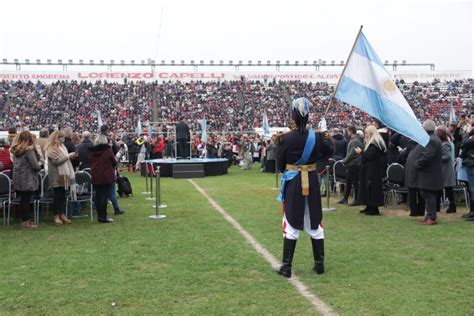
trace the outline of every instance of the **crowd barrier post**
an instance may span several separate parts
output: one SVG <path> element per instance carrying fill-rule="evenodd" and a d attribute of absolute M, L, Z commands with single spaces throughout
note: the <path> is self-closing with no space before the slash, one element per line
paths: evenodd
<path fill-rule="evenodd" d="M 149 171 L 150 175 L 150 197 L 144 198 L 147 200 L 155 200 L 153 186 L 153 178 L 155 174 L 153 163 L 149 163 L 150 167 L 148 171 L 147 169 L 147 174 Z"/>
<path fill-rule="evenodd" d="M 151 194 L 150 190 L 149 192 L 148 181 L 148 167 L 147 162 L 145 162 L 145 166 L 146 170 L 145 175 L 146 187 L 146 191 L 140 193 L 143 194 Z M 140 173 L 141 171 L 141 166 L 140 168 Z"/>
<path fill-rule="evenodd" d="M 323 208 L 322 211 L 327 212 L 336 211 L 336 208 L 332 207 L 330 207 L 330 191 L 331 193 L 330 186 L 330 182 L 329 178 L 330 172 L 330 167 L 328 164 L 325 169 L 326 175 L 326 207 Z"/>
<path fill-rule="evenodd" d="M 156 176 L 155 197 L 155 205 L 152 206 L 155 208 L 155 214 L 148 217 L 151 219 L 158 220 L 166 218 L 166 215 L 160 214 L 159 209 L 167 207 L 166 205 L 162 205 L 161 202 L 160 181 L 160 169 L 161 168 L 157 167 Z"/>
<path fill-rule="evenodd" d="M 280 190 L 279 185 L 279 173 L 277 161 L 275 158 L 275 172 L 276 186 L 271 189 L 274 190 Z"/>

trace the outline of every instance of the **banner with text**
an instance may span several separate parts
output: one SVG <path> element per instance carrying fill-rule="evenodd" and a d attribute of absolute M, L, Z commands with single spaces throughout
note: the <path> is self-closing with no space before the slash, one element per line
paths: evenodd
<path fill-rule="evenodd" d="M 94 82 L 99 80 L 110 82 L 139 81 L 151 82 L 156 81 L 160 82 L 167 81 L 181 81 L 185 82 L 194 81 L 221 81 L 240 80 L 243 78 L 254 81 L 256 80 L 265 81 L 282 80 L 286 81 L 293 80 L 298 80 L 310 82 L 327 82 L 331 84 L 336 84 L 340 76 L 340 72 L 317 71 L 309 72 L 287 72 L 283 71 L 279 72 L 220 72 L 216 71 L 210 72 L 188 72 L 184 71 L 148 72 L 136 72 L 126 71 L 122 72 L 118 71 L 114 72 L 78 71 L 71 72 L 25 71 L 0 71 L 0 80 L 25 81 L 41 81 L 47 83 L 51 83 L 59 80 L 76 81 L 83 81 Z M 453 71 L 407 71 L 391 72 L 393 79 L 402 79 L 407 82 L 421 81 L 422 82 L 431 81 L 435 79 L 446 80 L 455 80 L 472 78 L 472 72 L 469 70 L 455 70 Z"/>

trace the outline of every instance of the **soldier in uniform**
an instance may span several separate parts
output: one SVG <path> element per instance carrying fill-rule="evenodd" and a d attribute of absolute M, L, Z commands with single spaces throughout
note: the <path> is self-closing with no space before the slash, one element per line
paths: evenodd
<path fill-rule="evenodd" d="M 316 161 L 332 155 L 332 148 L 329 135 L 315 132 L 306 128 L 311 104 L 307 98 L 298 98 L 292 102 L 292 118 L 296 126 L 294 130 L 282 135 L 277 150 L 277 159 L 279 171 L 283 172 L 282 181 L 282 187 L 279 200 L 283 202 L 283 232 L 284 240 L 282 265 L 277 272 L 287 278 L 291 277 L 292 262 L 296 244 L 300 231 L 304 229 L 311 237 L 312 246 L 315 264 L 314 271 L 318 274 L 324 273 L 324 231 L 322 225 L 322 211 L 320 187 L 318 180 Z"/>

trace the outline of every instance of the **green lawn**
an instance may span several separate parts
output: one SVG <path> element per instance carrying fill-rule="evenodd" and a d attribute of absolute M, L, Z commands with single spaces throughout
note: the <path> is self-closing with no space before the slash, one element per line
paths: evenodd
<path fill-rule="evenodd" d="M 37 231 L 21 231 L 17 222 L 8 228 L 0 227 L 0 314 L 44 315 L 59 314 L 315 314 L 313 307 L 284 279 L 278 276 L 233 227 L 223 219 L 187 180 L 162 179 L 163 201 L 169 207 L 161 211 L 169 217 L 161 221 L 148 220 L 148 215 L 154 214 L 153 202 L 144 200 L 144 180 L 133 174 L 134 197 L 118 200 L 126 211 L 125 215 L 115 217 L 116 222 L 111 224 L 90 223 L 87 219 L 74 220 L 71 226 L 54 227 L 50 219 L 43 218 Z M 460 220 L 461 213 L 441 218 L 440 225 L 422 228 L 416 220 L 401 212 L 384 211 L 384 217 L 359 216 L 357 208 L 338 207 L 335 213 L 325 214 L 326 246 L 326 274 L 317 277 L 312 271 L 312 256 L 309 238 L 304 234 L 298 243 L 294 263 L 294 271 L 311 290 L 340 314 L 459 315 L 472 314 L 474 309 L 474 224 Z M 277 258 L 281 259 L 281 207 L 275 199 L 277 192 L 270 189 L 275 185 L 274 176 L 256 171 L 242 171 L 232 167 L 227 176 L 196 179 L 197 183 Z"/>

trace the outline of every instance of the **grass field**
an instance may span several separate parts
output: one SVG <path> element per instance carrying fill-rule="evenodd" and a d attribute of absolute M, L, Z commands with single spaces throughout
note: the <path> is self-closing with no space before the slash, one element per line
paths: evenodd
<path fill-rule="evenodd" d="M 135 193 L 134 197 L 118 200 L 127 214 L 115 217 L 116 222 L 111 224 L 90 223 L 87 218 L 75 220 L 71 226 L 57 227 L 44 217 L 37 231 L 22 231 L 16 221 L 11 227 L 0 227 L 0 314 L 42 315 L 61 314 L 278 314 L 316 314 L 314 309 L 287 280 L 277 275 L 269 265 L 187 180 L 162 179 L 163 201 L 169 207 L 161 211 L 169 217 L 161 221 L 148 220 L 148 215 L 154 214 L 153 202 L 144 200 L 144 180 L 133 174 L 131 178 Z M 408 217 L 407 212 L 383 210 L 384 216 L 370 217 L 359 215 L 358 208 L 338 207 L 336 212 L 325 214 L 324 220 L 326 237 L 326 274 L 317 277 L 312 271 L 312 257 L 309 237 L 303 234 L 298 242 L 294 263 L 294 271 L 311 291 L 339 313 L 345 315 L 472 315 L 474 311 L 474 224 L 460 220 L 461 211 L 452 215 L 442 214 L 439 226 L 421 227 L 416 219 Z M 201 187 L 277 258 L 281 258 L 281 207 L 275 199 L 277 191 L 271 190 L 275 182 L 275 176 L 261 173 L 256 169 L 244 172 L 232 166 L 227 176 L 196 179 L 196 183 Z"/>

